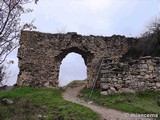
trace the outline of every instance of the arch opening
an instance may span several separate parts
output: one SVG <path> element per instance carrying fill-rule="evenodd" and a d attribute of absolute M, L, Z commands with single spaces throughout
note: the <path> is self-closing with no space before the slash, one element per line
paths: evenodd
<path fill-rule="evenodd" d="M 55 57 L 55 59 L 58 63 L 58 61 L 62 61 L 63 59 L 63 57 L 64 59 L 66 55 L 72 52 L 74 52 L 80 54 L 84 60 L 84 61 L 87 66 L 88 60 L 90 60 L 95 56 L 93 54 L 87 51 L 86 53 L 85 51 L 80 49 L 76 47 L 71 47 L 71 48 L 63 50 L 62 51 L 59 55 Z"/>
<path fill-rule="evenodd" d="M 59 86 L 64 86 L 75 80 L 85 80 L 87 77 L 87 67 L 85 63 L 84 58 L 79 53 L 73 52 L 71 52 L 67 54 L 62 60 L 60 67 L 59 74 L 59 79 L 58 77 L 59 82 Z"/>

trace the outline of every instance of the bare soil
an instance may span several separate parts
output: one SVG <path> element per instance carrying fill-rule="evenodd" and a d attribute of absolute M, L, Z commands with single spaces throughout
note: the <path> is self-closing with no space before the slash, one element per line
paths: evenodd
<path fill-rule="evenodd" d="M 101 119 L 102 120 L 151 120 L 153 119 L 145 118 L 136 118 L 130 117 L 131 114 L 124 112 L 119 111 L 112 109 L 100 106 L 95 104 L 91 101 L 88 102 L 81 99 L 77 97 L 79 95 L 81 88 L 82 90 L 85 86 L 86 85 L 81 83 L 71 87 L 67 87 L 65 91 L 62 95 L 65 100 L 75 103 L 83 105 L 91 109 L 95 112 L 99 114 Z"/>

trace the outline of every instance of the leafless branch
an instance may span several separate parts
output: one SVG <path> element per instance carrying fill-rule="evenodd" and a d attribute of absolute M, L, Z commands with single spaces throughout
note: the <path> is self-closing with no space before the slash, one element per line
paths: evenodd
<path fill-rule="evenodd" d="M 36 0 L 2 0 L 2 3 L 0 3 L 0 67 L 1 67 L 5 60 L 8 55 L 15 49 L 19 46 L 19 42 L 20 31 L 27 28 L 28 29 L 33 29 L 36 27 L 33 24 L 33 22 L 29 23 L 26 23 L 23 25 L 20 24 L 21 22 L 20 16 L 24 13 L 28 13 L 33 11 L 30 9 L 26 9 L 22 6 L 25 4 L 33 2 L 33 1 L 37 2 L 38 0 L 35 1 Z M 0 80 L 0 84 L 1 82 L 3 80 Z M 1 72 L 0 74 L 1 76 Z"/>

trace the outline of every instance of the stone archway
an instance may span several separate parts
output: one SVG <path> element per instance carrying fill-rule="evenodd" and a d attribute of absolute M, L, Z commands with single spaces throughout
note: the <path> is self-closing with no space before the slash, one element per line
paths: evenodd
<path fill-rule="evenodd" d="M 83 60 L 84 58 L 85 64 L 87 67 L 87 77 L 88 75 L 87 79 L 88 79 L 91 77 L 89 76 L 93 74 L 90 72 L 92 68 L 91 67 L 92 60 L 94 59 L 94 55 L 92 53 L 83 51 L 84 50 L 77 48 L 79 47 L 70 47 L 72 48 L 65 49 L 60 52 L 59 55 L 58 54 L 55 58 L 55 60 L 57 64 L 57 69 L 60 70 L 60 66 L 62 61 L 65 57 L 66 55 L 72 52 L 78 53 L 78 54 L 82 55 Z M 59 71 L 56 72 L 58 72 L 57 76 L 58 74 L 57 79 L 59 75 Z M 88 81 L 89 83 L 89 80 Z"/>
<path fill-rule="evenodd" d="M 31 31 L 22 31 L 20 41 L 20 47 L 18 51 L 19 64 L 20 72 L 18 78 L 17 84 L 20 86 L 43 87 L 57 87 L 58 85 L 58 77 L 60 64 L 62 60 L 67 54 L 71 52 L 75 52 L 81 54 L 85 61 L 85 63 L 87 67 L 87 73 L 88 87 L 92 86 L 92 83 L 95 77 L 96 71 L 96 66 L 98 66 L 98 64 L 102 57 L 108 57 L 116 61 L 117 60 L 127 51 L 129 46 L 126 37 L 122 36 L 102 37 L 104 36 L 83 36 L 76 33 L 72 32 L 65 34 L 55 34 L 43 33 Z"/>

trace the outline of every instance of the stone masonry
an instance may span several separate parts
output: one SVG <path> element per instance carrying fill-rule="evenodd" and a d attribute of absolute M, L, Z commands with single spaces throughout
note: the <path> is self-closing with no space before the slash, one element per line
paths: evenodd
<path fill-rule="evenodd" d="M 116 35 L 110 37 L 98 36 L 89 35 L 91 36 L 83 36 L 78 34 L 74 32 L 63 34 L 55 34 L 43 33 L 31 31 L 22 31 L 20 41 L 20 47 L 18 51 L 19 64 L 20 72 L 18 76 L 17 84 L 20 86 L 43 87 L 58 87 L 58 79 L 60 66 L 61 62 L 66 55 L 71 52 L 75 52 L 80 54 L 83 58 L 87 67 L 87 82 L 88 80 L 87 86 L 90 87 L 92 86 L 96 75 L 96 69 L 100 62 L 102 58 L 105 58 L 102 67 L 99 81 L 97 82 L 103 91 L 103 94 L 106 94 L 114 92 L 118 92 L 133 91 L 147 89 L 160 89 L 160 82 L 159 77 L 160 73 L 159 58 L 152 58 L 150 57 L 142 58 L 136 61 L 133 61 L 126 63 L 119 62 L 123 55 L 127 52 L 130 47 L 137 39 L 133 38 L 128 38 L 124 36 Z"/>
<path fill-rule="evenodd" d="M 87 74 L 88 86 L 91 86 L 93 81 L 95 77 L 95 69 L 101 58 L 105 56 L 111 58 L 115 60 L 119 60 L 120 57 L 128 50 L 130 41 L 131 38 L 127 38 L 123 36 L 117 36 L 115 35 L 111 37 L 95 36 L 89 35 L 91 36 L 83 36 L 73 32 L 72 33 L 62 34 L 52 34 L 29 31 L 22 31 L 20 41 L 20 47 L 18 51 L 19 64 L 20 72 L 18 78 L 17 84 L 20 86 L 44 87 L 57 87 L 58 85 L 58 78 L 60 65 L 62 60 L 68 53 L 73 52 L 79 53 L 84 59 L 85 63 L 87 67 Z"/>
<path fill-rule="evenodd" d="M 145 56 L 147 57 L 142 57 L 138 60 L 128 62 L 124 63 L 120 62 L 114 62 L 110 59 L 105 59 L 103 64 L 102 65 L 101 75 L 100 82 L 100 86 L 102 90 L 102 92 L 101 93 L 106 95 L 107 94 L 113 93 L 128 92 L 142 91 L 147 89 L 151 90 L 155 90 L 160 89 L 160 59 L 159 57 L 155 57 L 153 58 L 149 56 Z"/>

